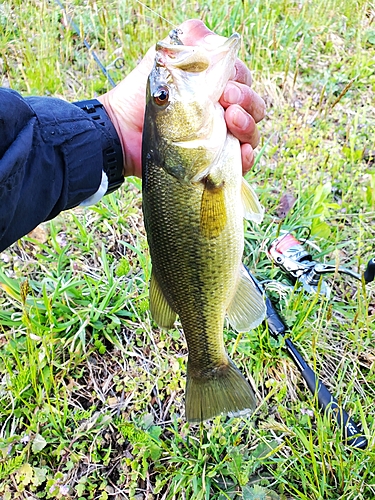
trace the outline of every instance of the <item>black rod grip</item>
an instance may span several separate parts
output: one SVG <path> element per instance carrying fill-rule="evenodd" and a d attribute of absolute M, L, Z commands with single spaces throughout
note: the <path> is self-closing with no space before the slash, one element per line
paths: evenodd
<path fill-rule="evenodd" d="M 300 370 L 302 376 L 306 382 L 309 389 L 312 394 L 316 394 L 320 408 L 333 414 L 338 424 L 341 428 L 345 439 L 348 445 L 358 448 L 365 449 L 368 444 L 367 439 L 363 436 L 362 432 L 344 409 L 340 407 L 337 400 L 332 395 L 323 382 L 319 380 L 314 372 L 306 362 L 303 359 L 301 363 L 296 363 Z M 286 339 L 285 341 L 288 351 L 295 360 L 302 359 L 300 355 L 298 351 L 290 339 Z"/>

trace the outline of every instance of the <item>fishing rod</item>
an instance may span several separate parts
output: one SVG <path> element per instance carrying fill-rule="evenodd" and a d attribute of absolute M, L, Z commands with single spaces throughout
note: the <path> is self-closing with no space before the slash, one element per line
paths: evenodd
<path fill-rule="evenodd" d="M 319 407 L 325 412 L 331 413 L 335 418 L 340 428 L 342 428 L 343 436 L 347 444 L 356 448 L 365 449 L 369 443 L 357 425 L 344 409 L 340 406 L 338 402 L 304 359 L 292 341 L 287 335 L 288 328 L 276 310 L 261 284 L 246 268 L 249 275 L 255 286 L 265 299 L 266 307 L 266 319 L 271 336 L 276 339 L 283 337 L 285 344 L 285 348 L 297 367 L 305 381 L 311 393 L 317 397 Z"/>

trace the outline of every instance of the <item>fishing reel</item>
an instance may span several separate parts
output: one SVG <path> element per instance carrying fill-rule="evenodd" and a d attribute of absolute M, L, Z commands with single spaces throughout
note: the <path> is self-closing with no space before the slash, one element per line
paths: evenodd
<path fill-rule="evenodd" d="M 293 236 L 290 232 L 282 231 L 280 236 L 273 241 L 269 246 L 267 250 L 267 255 L 271 262 L 280 268 L 295 281 L 299 281 L 305 290 L 311 293 L 319 293 L 329 298 L 331 290 L 330 286 L 322 279 L 322 275 L 329 274 L 339 273 L 348 275 L 358 280 L 362 281 L 362 275 L 344 267 L 328 264 L 323 264 L 314 260 L 310 253 L 304 247 L 302 243 Z M 363 274 L 363 278 L 366 284 L 373 281 L 375 277 L 375 257 L 368 262 L 366 270 Z"/>

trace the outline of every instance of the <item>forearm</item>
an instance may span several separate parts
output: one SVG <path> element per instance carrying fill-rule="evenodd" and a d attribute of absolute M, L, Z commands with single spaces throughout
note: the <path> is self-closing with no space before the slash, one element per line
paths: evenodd
<path fill-rule="evenodd" d="M 105 128 L 95 123 L 87 114 L 77 107 L 59 99 L 35 97 L 23 98 L 16 93 L 6 89 L 0 89 L 0 251 L 30 231 L 41 222 L 55 217 L 60 211 L 74 207 L 96 192 L 101 182 L 103 163 L 103 150 L 110 146 L 114 139 Z"/>

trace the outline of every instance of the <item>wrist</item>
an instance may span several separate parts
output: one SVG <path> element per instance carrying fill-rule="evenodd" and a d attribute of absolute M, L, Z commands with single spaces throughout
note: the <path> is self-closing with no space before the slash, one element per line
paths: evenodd
<path fill-rule="evenodd" d="M 141 137 L 141 130 L 138 125 L 134 125 L 136 119 L 132 114 L 132 108 L 131 103 L 126 100 L 123 96 L 128 96 L 129 90 L 126 86 L 128 77 L 121 82 L 113 89 L 97 98 L 103 105 L 117 132 L 122 148 L 124 161 L 123 170 L 123 177 L 135 175 L 141 177 L 140 168 L 136 168 L 140 163 L 140 155 L 141 147 L 139 143 L 139 137 Z M 143 124 L 143 114 L 142 116 L 142 126 Z M 120 93 L 121 99 L 119 98 Z"/>
<path fill-rule="evenodd" d="M 114 91 L 114 89 L 98 97 L 98 101 L 103 105 L 105 110 L 111 121 L 116 131 L 119 138 L 122 150 L 123 156 L 123 177 L 134 175 L 131 158 L 128 152 L 125 137 L 129 139 L 129 135 L 126 131 L 126 125 L 127 121 L 125 116 L 123 116 L 123 112 L 120 105 L 116 105 L 116 100 L 112 98 Z"/>

